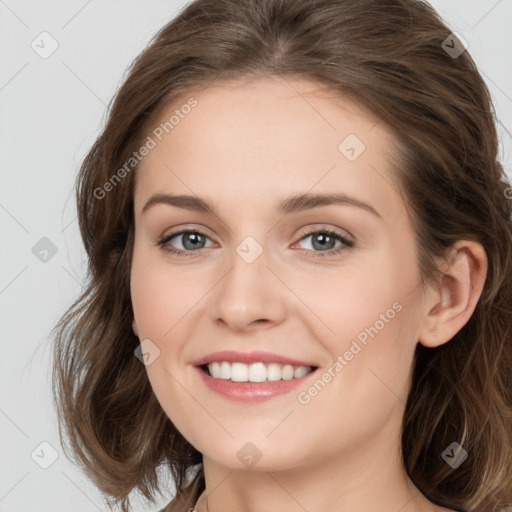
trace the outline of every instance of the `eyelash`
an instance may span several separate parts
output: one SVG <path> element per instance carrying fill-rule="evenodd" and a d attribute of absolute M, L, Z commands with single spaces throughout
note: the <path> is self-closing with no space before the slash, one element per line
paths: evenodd
<path fill-rule="evenodd" d="M 326 234 L 342 242 L 342 245 L 336 248 L 326 251 L 305 250 L 310 253 L 307 257 L 313 258 L 331 256 L 336 255 L 347 249 L 354 247 L 354 243 L 338 233 L 328 229 L 321 229 L 308 232 L 300 238 L 299 242 L 310 236 L 318 234 Z M 189 233 L 199 234 L 206 238 L 210 238 L 199 230 L 195 230 L 185 229 L 168 235 L 157 242 L 157 245 L 161 247 L 166 253 L 171 253 L 179 257 L 186 256 L 184 257 L 192 256 L 194 252 L 199 252 L 200 249 L 195 251 L 189 250 L 185 251 L 165 246 L 171 239 L 183 234 L 191 234 Z"/>

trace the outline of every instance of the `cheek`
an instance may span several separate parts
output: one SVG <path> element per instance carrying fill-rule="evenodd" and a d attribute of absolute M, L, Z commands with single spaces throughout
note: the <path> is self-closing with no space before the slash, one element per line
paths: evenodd
<path fill-rule="evenodd" d="M 335 377 L 326 376 L 333 393 L 327 400 L 336 400 L 345 394 L 346 389 L 350 389 L 355 401 L 368 401 L 377 404 L 388 395 L 393 400 L 391 389 L 402 397 L 407 395 L 410 372 L 415 346 L 415 324 L 417 316 L 414 306 L 415 294 L 411 292 L 419 280 L 413 253 L 407 252 L 400 255 L 389 251 L 387 257 L 376 258 L 374 262 L 365 262 L 331 275 L 329 279 L 322 280 L 316 287 L 308 286 L 308 305 L 318 318 L 311 325 L 315 337 L 328 351 L 332 359 L 331 372 Z"/>
<path fill-rule="evenodd" d="M 132 303 L 135 317 L 138 325 L 140 338 L 148 338 L 162 341 L 170 336 L 169 332 L 191 306 L 198 291 L 196 286 L 191 284 L 190 275 L 177 269 L 165 264 L 165 258 L 156 256 L 145 250 L 135 248 L 133 258 L 130 282 Z"/>
<path fill-rule="evenodd" d="M 183 272 L 176 271 L 155 258 L 154 254 L 149 254 L 143 249 L 136 249 L 133 256 L 130 282 L 132 305 L 138 328 L 140 341 L 148 339 L 159 349 L 159 355 L 146 368 L 148 379 L 161 406 L 173 423 L 181 430 L 187 431 L 187 427 L 194 419 L 189 415 L 190 407 L 190 397 L 177 382 L 182 380 L 185 365 L 181 359 L 187 338 L 185 328 L 190 317 L 186 314 L 197 301 L 194 296 L 199 292 L 194 286 L 190 286 L 190 279 L 186 279 Z"/>
<path fill-rule="evenodd" d="M 410 377 L 415 344 L 413 342 L 413 324 L 409 316 L 411 310 L 410 303 L 404 300 L 393 301 L 400 294 L 394 290 L 385 290 L 381 293 L 376 289 L 366 288 L 364 293 L 338 299 L 338 314 L 327 320 L 335 333 L 318 339 L 331 354 L 332 362 L 320 370 L 316 380 L 308 387 L 298 390 L 296 401 L 300 404 L 296 416 L 297 423 L 277 434 L 275 443 L 286 442 L 286 435 L 295 428 L 302 430 L 304 438 L 330 439 L 330 444 L 342 446 L 349 439 L 356 444 L 377 435 L 384 424 L 393 417 L 398 426 L 410 388 Z"/>
<path fill-rule="evenodd" d="M 343 350 L 347 342 L 361 334 L 360 338 L 363 342 L 365 329 L 377 323 L 379 332 L 384 330 L 397 315 L 397 311 L 404 299 L 400 282 L 382 278 L 382 269 L 376 269 L 376 265 L 362 265 L 344 268 L 325 276 L 312 279 L 302 279 L 302 286 L 294 289 L 298 296 L 306 298 L 305 302 L 315 317 L 315 333 L 335 351 Z M 387 275 L 391 273 L 388 268 Z"/>
<path fill-rule="evenodd" d="M 343 374 L 343 378 L 337 381 L 342 386 L 350 385 L 355 393 L 359 393 L 361 399 L 367 399 L 374 394 L 375 388 L 371 391 L 367 387 L 382 387 L 379 377 L 390 385 L 395 383 L 398 388 L 402 388 L 409 370 L 409 361 L 413 347 L 411 340 L 411 329 L 407 318 L 408 308 L 403 300 L 392 300 L 397 297 L 393 294 L 373 292 L 370 296 L 362 294 L 340 299 L 336 314 L 331 316 L 325 315 L 333 334 L 318 338 L 331 355 L 333 364 L 332 368 L 335 374 Z"/>

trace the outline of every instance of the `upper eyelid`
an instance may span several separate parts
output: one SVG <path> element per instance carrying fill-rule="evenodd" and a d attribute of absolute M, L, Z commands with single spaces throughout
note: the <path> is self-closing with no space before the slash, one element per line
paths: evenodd
<path fill-rule="evenodd" d="M 213 241 L 212 237 L 205 232 L 201 229 L 188 228 L 184 228 L 182 229 L 178 229 L 177 231 L 169 233 L 169 234 L 161 236 L 160 239 L 162 241 L 168 241 L 173 238 L 179 236 L 189 233 L 198 233 L 204 236 Z"/>
<path fill-rule="evenodd" d="M 300 234 L 294 244 L 309 236 L 311 236 L 319 232 L 332 232 L 334 235 L 351 243 L 355 243 L 354 237 L 345 230 L 344 231 L 348 234 L 346 235 L 337 231 L 341 228 L 319 227 L 312 227 L 304 229 L 306 230 Z M 159 241 L 167 243 L 173 238 L 179 236 L 189 233 L 198 233 L 215 243 L 211 236 L 204 232 L 202 228 L 186 228 L 186 227 L 161 237 Z"/>
<path fill-rule="evenodd" d="M 331 232 L 337 236 L 344 238 L 349 241 L 354 242 L 356 238 L 352 234 L 345 229 L 340 228 L 328 227 L 323 226 L 319 225 L 319 227 L 309 227 L 302 231 L 298 239 L 300 240 L 306 236 L 309 236 L 318 232 Z"/>

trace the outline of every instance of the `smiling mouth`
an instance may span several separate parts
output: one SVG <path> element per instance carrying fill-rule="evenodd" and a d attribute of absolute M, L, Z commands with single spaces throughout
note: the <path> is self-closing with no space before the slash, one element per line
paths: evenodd
<path fill-rule="evenodd" d="M 263 382 L 274 382 L 282 380 L 291 380 L 301 378 L 317 369 L 317 366 L 298 366 L 287 364 L 257 362 L 249 364 L 238 362 L 219 361 L 198 366 L 205 374 L 215 379 L 219 379 L 234 382 L 250 382 L 254 383 Z"/>

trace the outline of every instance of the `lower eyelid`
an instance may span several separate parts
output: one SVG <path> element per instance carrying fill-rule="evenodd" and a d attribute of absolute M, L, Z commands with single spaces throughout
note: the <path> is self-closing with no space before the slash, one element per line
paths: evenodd
<path fill-rule="evenodd" d="M 334 252 L 353 247 L 355 243 L 346 237 L 331 230 L 325 229 L 326 230 L 319 229 L 302 235 L 294 244 L 293 247 L 309 237 L 322 233 L 327 234 L 340 242 L 340 245 L 331 249 L 324 251 L 318 251 L 307 249 L 303 249 L 309 252 L 320 255 L 328 255 Z M 169 235 L 162 238 L 158 243 L 167 253 L 177 253 L 180 255 L 191 255 L 204 249 L 211 247 L 212 245 L 195 250 L 185 249 L 178 249 L 174 247 L 170 249 L 165 247 L 174 238 L 192 233 L 199 234 L 211 242 L 215 243 L 209 236 L 202 232 L 197 230 L 183 230 Z"/>

